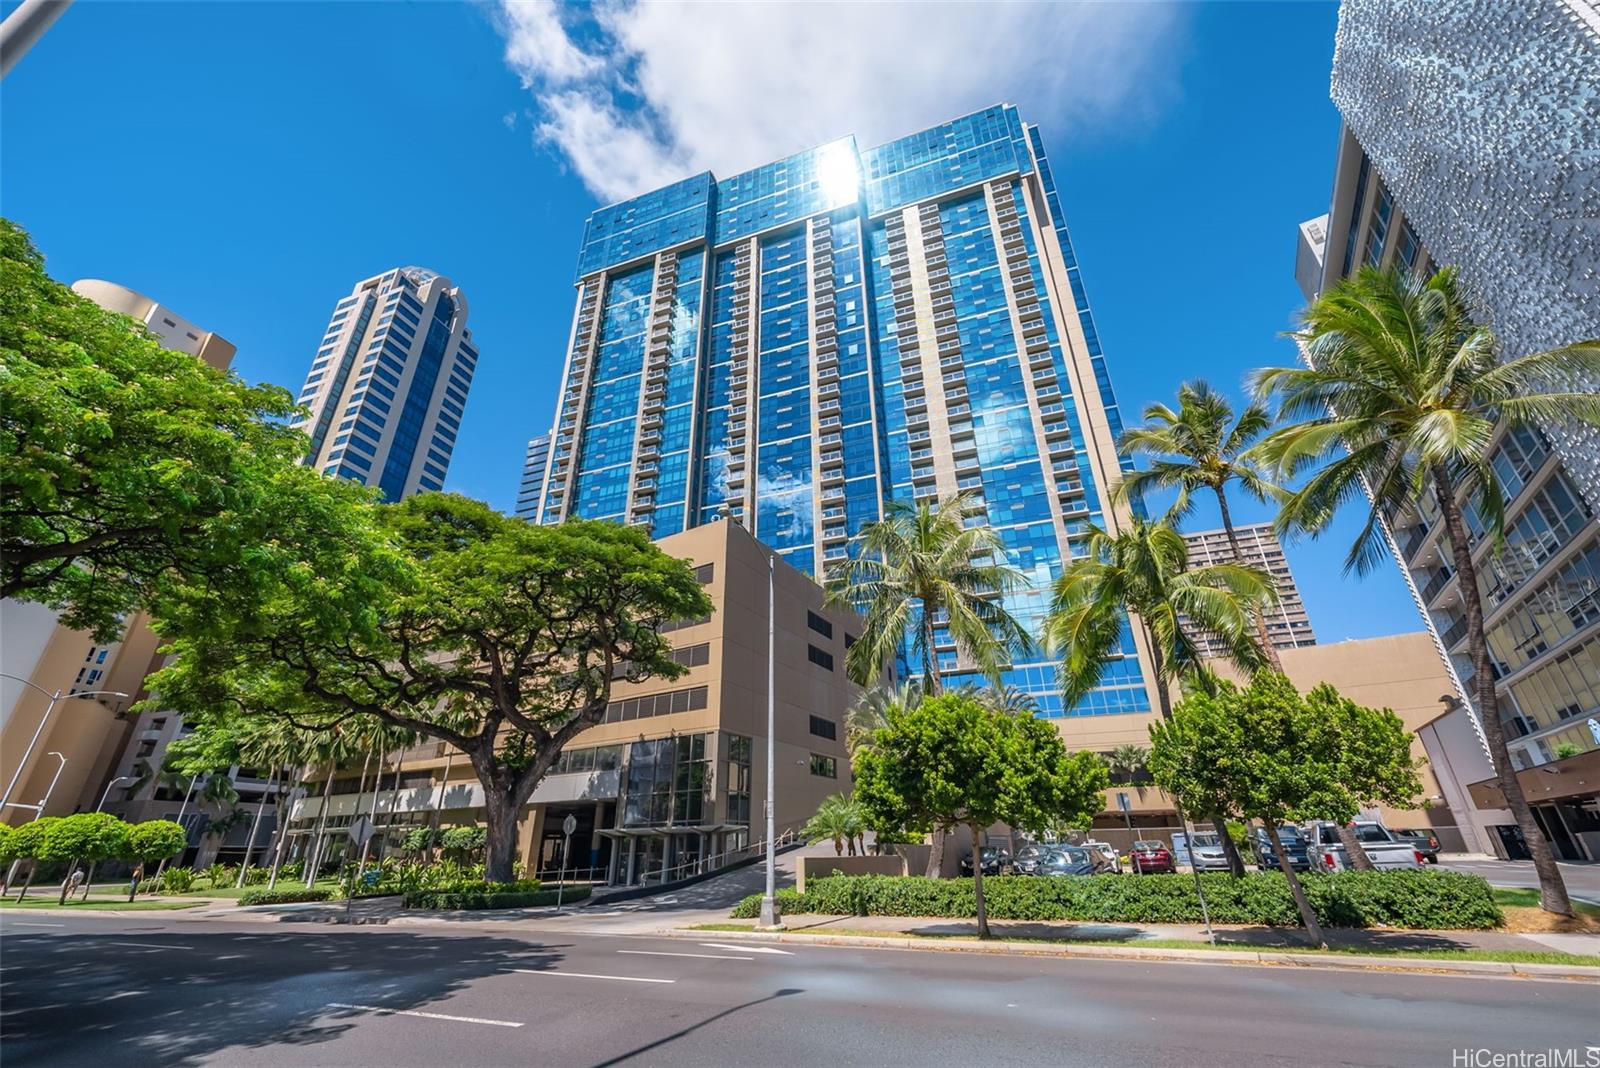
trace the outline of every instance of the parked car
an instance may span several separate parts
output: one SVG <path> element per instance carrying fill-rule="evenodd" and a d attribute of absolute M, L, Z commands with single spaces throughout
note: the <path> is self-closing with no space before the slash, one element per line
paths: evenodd
<path fill-rule="evenodd" d="M 1414 869 L 1424 866 L 1423 854 L 1409 841 L 1399 840 L 1380 823 L 1373 821 L 1354 821 L 1352 825 L 1358 841 L 1377 869 Z M 1306 825 L 1305 829 L 1313 866 L 1326 872 L 1353 868 L 1338 837 L 1337 826 L 1331 822 L 1315 821 Z"/>
<path fill-rule="evenodd" d="M 1122 865 L 1117 850 L 1109 843 L 1093 840 L 1086 840 L 1080 847 L 1088 852 L 1095 864 L 1096 873 L 1106 872 L 1117 873 L 1122 871 Z"/>
<path fill-rule="evenodd" d="M 1422 854 L 1426 863 L 1438 864 L 1439 840 L 1431 829 L 1425 829 L 1395 830 L 1391 832 L 1399 839 L 1411 843 L 1418 852 Z"/>
<path fill-rule="evenodd" d="M 1129 854 L 1131 870 L 1138 874 L 1164 872 L 1176 873 L 1176 865 L 1172 854 L 1165 844 L 1156 840 L 1140 840 L 1134 842 Z"/>
<path fill-rule="evenodd" d="M 1096 869 L 1095 861 L 1089 850 L 1078 847 L 1063 847 L 1050 848 L 1038 862 L 1035 874 L 1048 877 L 1065 876 L 1083 876 L 1095 874 Z"/>
<path fill-rule="evenodd" d="M 1010 864 L 1010 855 L 1007 850 L 991 847 L 982 847 L 981 852 L 984 875 L 1000 875 L 1003 866 Z M 973 876 L 972 852 L 968 852 L 962 859 L 960 865 L 960 871 L 963 876 Z"/>
<path fill-rule="evenodd" d="M 1226 855 L 1217 833 L 1195 833 L 1192 839 L 1179 846 L 1178 835 L 1174 835 L 1174 853 L 1176 857 L 1191 865 L 1196 871 L 1228 871 L 1229 867 Z"/>
<path fill-rule="evenodd" d="M 1036 870 L 1040 861 L 1048 851 L 1048 847 L 1030 844 L 1019 848 L 1017 852 L 1010 862 L 1009 867 L 1002 865 L 1002 871 L 1007 874 L 1030 875 L 1036 874 Z"/>
<path fill-rule="evenodd" d="M 1278 834 L 1292 869 L 1299 871 L 1309 870 L 1311 866 L 1306 839 L 1298 827 L 1291 825 L 1286 825 L 1278 828 Z M 1278 860 L 1270 837 L 1265 829 L 1258 827 L 1255 831 L 1255 842 L 1258 869 L 1263 870 L 1278 870 Z"/>

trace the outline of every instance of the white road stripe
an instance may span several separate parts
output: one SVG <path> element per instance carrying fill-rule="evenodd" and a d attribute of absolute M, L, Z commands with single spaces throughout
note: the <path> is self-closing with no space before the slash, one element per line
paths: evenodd
<path fill-rule="evenodd" d="M 707 954 L 657 951 L 617 950 L 619 954 L 696 958 L 704 959 L 737 960 L 749 961 L 754 959 L 753 957 L 716 954 Z"/>
<path fill-rule="evenodd" d="M 737 952 L 788 955 L 793 955 L 791 951 L 783 950 L 769 947 L 748 945 L 736 945 L 713 943 L 700 943 L 702 947 L 729 950 Z"/>
<path fill-rule="evenodd" d="M 676 983 L 675 979 L 650 978 L 557 971 L 526 969 L 513 969 L 518 972 L 537 975 L 587 978 L 646 983 L 667 984 Z"/>
<path fill-rule="evenodd" d="M 429 1019 L 485 1025 L 518 1028 L 524 1026 L 522 1022 L 517 1022 L 443 1014 L 421 1011 L 395 1009 L 386 1007 L 346 1003 L 329 1003 L 330 1008 L 348 1009 L 371 1012 L 383 1015 L 399 1015 Z"/>
<path fill-rule="evenodd" d="M 182 948 L 180 947 L 162 944 L 135 942 L 113 941 L 105 944 L 121 946 L 165 950 L 172 950 Z"/>
<path fill-rule="evenodd" d="M 66 925 L 57 923 L 45 923 L 22 921 L 11 921 L 9 925 L 14 926 L 42 927 L 49 928 L 58 928 Z"/>

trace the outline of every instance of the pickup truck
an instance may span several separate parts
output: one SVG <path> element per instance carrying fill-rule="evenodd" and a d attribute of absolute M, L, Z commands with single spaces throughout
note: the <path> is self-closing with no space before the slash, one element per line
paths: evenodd
<path fill-rule="evenodd" d="M 1414 845 L 1397 838 L 1380 823 L 1373 821 L 1356 821 L 1352 824 L 1358 841 L 1377 869 L 1414 869 L 1424 867 L 1424 857 Z M 1334 871 L 1352 868 L 1338 834 L 1336 824 L 1318 821 L 1304 825 L 1307 847 L 1313 870 Z"/>

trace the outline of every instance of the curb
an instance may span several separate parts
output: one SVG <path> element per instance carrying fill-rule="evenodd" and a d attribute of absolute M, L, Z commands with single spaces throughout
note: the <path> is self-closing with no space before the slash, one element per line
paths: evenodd
<path fill-rule="evenodd" d="M 1493 976 L 1560 981 L 1600 983 L 1600 967 L 1596 966 L 1391 957 L 1353 954 L 1309 954 L 1266 951 L 1154 948 L 1127 946 L 1074 945 L 1065 943 L 986 942 L 885 936 L 833 935 L 778 931 L 696 931 L 679 928 L 661 932 L 662 936 L 683 939 L 740 940 L 845 947 L 1043 957 L 1087 958 L 1292 967 L 1340 970 Z"/>

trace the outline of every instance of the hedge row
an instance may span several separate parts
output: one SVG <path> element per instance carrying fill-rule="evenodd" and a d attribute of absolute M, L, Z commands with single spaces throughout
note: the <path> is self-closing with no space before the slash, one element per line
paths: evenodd
<path fill-rule="evenodd" d="M 1429 869 L 1392 871 L 1348 871 L 1304 874 L 1300 879 L 1320 923 L 1332 927 L 1388 926 L 1421 929 L 1479 929 L 1499 926 L 1504 920 L 1484 879 L 1462 873 Z M 991 877 L 983 880 L 990 919 L 1147 923 L 1197 923 L 1202 919 L 1192 875 L 1106 875 L 1071 878 Z M 788 913 L 966 918 L 975 916 L 973 880 L 878 876 L 835 876 L 809 881 L 804 896 L 791 889 L 778 892 L 779 909 Z M 1224 873 L 1202 875 L 1210 919 L 1223 924 L 1299 925 L 1299 916 L 1286 881 L 1280 872 L 1256 872 L 1238 880 Z M 731 913 L 736 918 L 757 918 L 761 897 L 754 894 L 740 902 Z"/>
<path fill-rule="evenodd" d="M 323 888 L 307 889 L 302 887 L 297 889 L 257 889 L 247 890 L 237 899 L 240 906 L 283 904 L 328 901 L 331 896 L 331 891 Z"/>
<path fill-rule="evenodd" d="M 557 904 L 558 894 L 563 904 L 577 902 L 588 898 L 592 890 L 589 886 L 568 887 L 563 893 L 554 888 L 516 891 L 428 890 L 406 893 L 403 905 L 407 908 L 449 910 L 470 910 L 524 908 Z"/>

